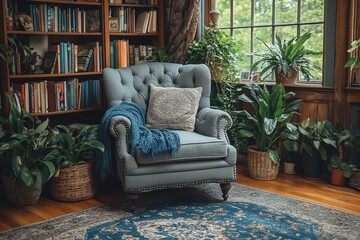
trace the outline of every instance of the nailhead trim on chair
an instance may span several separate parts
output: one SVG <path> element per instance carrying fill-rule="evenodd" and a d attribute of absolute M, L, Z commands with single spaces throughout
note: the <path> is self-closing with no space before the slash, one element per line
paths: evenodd
<path fill-rule="evenodd" d="M 206 180 L 193 182 L 180 184 L 175 184 L 159 185 L 152 187 L 148 187 L 137 189 L 130 189 L 128 188 L 124 189 L 125 192 L 138 193 L 146 191 L 158 190 L 163 189 L 172 188 L 176 188 L 187 187 L 201 184 L 210 183 L 228 183 L 236 181 L 236 178 L 229 180 L 228 179 L 224 180 Z"/>
<path fill-rule="evenodd" d="M 176 188 L 187 187 L 195 185 L 203 184 L 208 183 L 228 183 L 236 181 L 236 169 L 234 165 L 233 170 L 233 179 L 219 180 L 206 180 L 187 183 L 179 184 L 174 184 L 160 185 L 152 187 L 148 187 L 144 188 L 136 189 L 125 188 L 125 156 L 121 154 L 120 155 L 120 150 L 118 153 L 120 157 L 121 161 L 123 165 L 122 169 L 123 171 L 122 187 L 124 191 L 124 192 L 135 193 L 140 193 L 140 192 L 156 190 L 170 188 Z M 126 130 L 126 143 L 127 151 L 129 151 L 129 139 L 130 131 L 129 127 L 125 121 L 121 120 L 118 121 L 114 123 L 114 132 L 118 139 L 120 139 L 120 135 L 115 126 L 119 124 L 123 124 L 125 126 Z M 227 141 L 229 144 L 229 140 L 226 131 L 231 125 L 230 126 L 231 121 L 225 116 L 223 116 L 218 119 L 217 124 L 218 139 L 220 139 L 220 133 L 219 135 L 220 129 L 220 122 L 221 118 L 225 118 L 228 122 L 224 130 Z M 117 141 L 118 147 L 118 151 L 120 148 L 120 141 Z"/>
<path fill-rule="evenodd" d="M 223 118 L 224 119 L 227 121 L 227 125 L 223 128 L 224 134 L 225 137 L 228 144 L 230 144 L 230 141 L 227 134 L 227 130 L 230 129 L 231 125 L 231 120 L 226 116 L 220 116 L 217 120 L 217 138 L 220 139 L 220 122 Z"/>

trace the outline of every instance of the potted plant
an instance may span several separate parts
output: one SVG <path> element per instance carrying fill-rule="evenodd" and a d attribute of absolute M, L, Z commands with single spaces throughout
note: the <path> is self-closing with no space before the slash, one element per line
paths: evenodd
<path fill-rule="evenodd" d="M 329 166 L 328 164 L 328 169 L 331 173 L 331 175 L 330 182 L 334 185 L 336 185 L 341 186 L 345 184 L 346 178 L 350 178 L 352 175 L 354 171 L 358 170 L 357 166 L 354 164 L 348 163 L 342 160 L 341 159 L 338 155 L 333 155 L 331 159 Z"/>
<path fill-rule="evenodd" d="M 207 65 L 211 71 L 212 79 L 217 81 L 233 79 L 239 74 L 239 70 L 237 68 L 237 63 L 240 59 L 240 53 L 241 45 L 232 37 L 225 32 L 214 28 L 205 28 L 204 33 L 204 37 L 199 40 L 195 40 L 191 43 L 189 47 L 187 59 L 187 63 L 202 63 Z"/>
<path fill-rule="evenodd" d="M 292 92 L 285 92 L 284 86 L 281 84 L 273 86 L 269 92 L 265 84 L 261 88 L 259 85 L 251 83 L 244 87 L 249 90 L 249 93 L 240 95 L 239 99 L 245 103 L 249 103 L 253 110 L 251 113 L 246 110 L 241 110 L 239 114 L 243 118 L 243 122 L 239 125 L 239 135 L 246 138 L 250 138 L 256 146 L 249 146 L 248 151 L 248 165 L 250 176 L 253 178 L 263 180 L 270 180 L 276 178 L 279 168 L 280 159 L 279 152 L 280 141 L 286 143 L 288 149 L 295 150 L 297 146 L 295 142 L 286 140 L 296 140 L 298 137 L 297 127 L 290 122 L 292 118 L 302 104 L 302 100 L 289 100 L 296 94 Z"/>
<path fill-rule="evenodd" d="M 355 80 L 354 82 L 358 84 L 360 83 L 360 61 L 359 56 L 354 55 L 346 62 L 345 67 L 350 67 L 351 71 L 353 71 L 355 75 Z M 351 48 L 346 51 L 350 53 L 358 50 L 360 46 L 360 39 L 352 41 L 351 46 Z"/>
<path fill-rule="evenodd" d="M 58 154 L 56 147 L 53 143 L 53 133 L 48 124 L 48 120 L 41 122 L 22 109 L 19 111 L 15 105 L 15 101 L 10 95 L 5 93 L 10 105 L 10 111 L 8 119 L 1 118 L 2 122 L 8 125 L 0 134 L 0 157 L 4 162 L 4 167 L 3 178 L 4 188 L 10 201 L 17 205 L 29 205 L 37 202 L 41 193 L 43 184 L 47 182 L 52 177 L 56 171 L 53 160 L 57 158 Z"/>
<path fill-rule="evenodd" d="M 347 129 L 335 129 L 331 122 L 327 120 L 321 121 L 315 119 L 311 121 L 308 117 L 298 125 L 299 137 L 298 143 L 299 147 L 298 146 L 299 151 L 302 155 L 303 162 L 304 172 L 305 177 L 311 179 L 319 179 L 321 175 L 322 167 L 324 162 L 331 158 L 338 148 L 340 146 L 350 139 L 350 135 Z"/>
<path fill-rule="evenodd" d="M 295 170 L 296 160 L 294 157 L 290 156 L 290 154 L 286 154 L 288 155 L 284 156 L 283 160 L 284 164 L 284 173 L 287 174 L 292 175 L 290 174 L 295 174 Z"/>
<path fill-rule="evenodd" d="M 267 48 L 267 53 L 250 53 L 250 54 L 261 58 L 251 66 L 251 72 L 256 72 L 259 68 L 261 79 L 265 79 L 273 73 L 275 74 L 276 83 L 291 84 L 295 84 L 299 71 L 308 82 L 312 76 L 311 72 L 316 69 L 321 69 L 308 58 L 312 55 L 318 55 L 322 52 L 316 52 L 306 49 L 304 45 L 307 40 L 311 37 L 311 33 L 307 32 L 301 36 L 293 38 L 289 40 L 282 40 L 277 34 L 276 37 L 275 45 L 269 45 L 260 39 L 259 39 Z"/>
<path fill-rule="evenodd" d="M 104 144 L 96 139 L 98 125 L 71 125 L 73 126 L 58 125 L 56 128 L 56 135 L 55 140 L 61 154 L 61 156 L 57 160 L 59 171 L 51 181 L 51 187 L 50 192 L 52 197 L 56 200 L 68 202 L 78 201 L 92 198 L 96 192 L 96 185 L 92 171 L 92 166 L 94 158 L 94 150 L 104 151 Z"/>
<path fill-rule="evenodd" d="M 35 73 L 35 64 L 37 63 L 38 59 L 42 59 L 40 55 L 37 54 L 37 52 L 32 52 L 32 50 L 30 47 L 27 51 L 26 49 L 26 54 L 24 58 L 23 63 L 27 73 Z"/>

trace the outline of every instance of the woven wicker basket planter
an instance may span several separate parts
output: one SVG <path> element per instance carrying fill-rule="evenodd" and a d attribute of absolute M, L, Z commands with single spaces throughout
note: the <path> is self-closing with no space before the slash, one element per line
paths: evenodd
<path fill-rule="evenodd" d="M 70 202 L 85 200 L 92 198 L 96 193 L 97 189 L 97 185 L 94 180 L 92 172 L 92 166 L 89 162 L 84 164 L 71 166 L 61 169 L 58 177 L 54 177 L 51 181 L 51 186 L 50 191 L 52 198 L 59 201 Z"/>
<path fill-rule="evenodd" d="M 249 147 L 248 150 L 248 155 L 247 159 L 248 163 L 248 168 L 251 179 L 252 178 L 259 180 L 270 180 L 275 179 L 278 173 L 279 169 L 279 164 L 275 164 L 271 159 L 266 152 L 260 152 L 253 149 L 253 147 Z"/>

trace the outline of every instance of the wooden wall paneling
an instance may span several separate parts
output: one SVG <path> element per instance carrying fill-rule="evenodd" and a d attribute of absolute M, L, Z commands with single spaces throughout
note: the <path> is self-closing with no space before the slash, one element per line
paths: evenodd
<path fill-rule="evenodd" d="M 7 101 L 4 93 L 9 91 L 8 87 L 9 85 L 9 80 L 7 77 L 9 74 L 8 64 L 3 64 L 2 60 L 0 60 L 0 80 L 1 88 L 0 86 L 1 103 L 6 103 Z M 0 34 L 0 43 L 4 43 L 7 44 L 7 30 L 5 24 L 0 24 L 0 32 L 3 34 Z M 0 12 L 1 16 L 0 17 L 1 21 L 0 22 L 6 23 L 6 1 L 1 1 L 0 6 Z M 3 110 L 0 105 L 0 115 L 2 114 L 7 115 L 9 111 L 8 104 L 2 104 L 4 108 Z"/>
<path fill-rule="evenodd" d="M 345 88 L 347 84 L 347 71 L 344 66 L 346 62 L 347 58 L 348 40 L 348 35 L 349 27 L 348 29 L 349 21 L 350 1 L 337 1 L 337 6 L 336 29 L 336 42 L 335 59 L 335 63 L 334 102 L 334 124 L 338 125 L 342 127 L 348 127 L 348 123 L 345 121 L 347 117 L 345 116 L 348 114 L 341 114 L 343 109 L 345 109 L 347 104 L 346 99 Z"/>
<path fill-rule="evenodd" d="M 103 26 L 102 30 L 103 36 L 103 43 L 104 63 L 104 67 L 109 68 L 110 66 L 110 43 L 109 24 L 109 1 L 105 0 L 104 0 L 102 5 L 103 9 L 102 13 L 103 13 L 102 19 L 103 21 Z"/>

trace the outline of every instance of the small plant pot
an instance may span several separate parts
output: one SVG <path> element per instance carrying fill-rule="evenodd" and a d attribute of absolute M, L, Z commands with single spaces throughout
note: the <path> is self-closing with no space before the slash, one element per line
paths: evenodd
<path fill-rule="evenodd" d="M 290 85 L 294 85 L 296 84 L 296 80 L 298 75 L 298 73 L 294 68 L 290 68 L 289 71 L 288 77 L 286 77 L 283 71 L 277 72 L 277 71 L 275 72 L 276 82 L 277 84 Z"/>
<path fill-rule="evenodd" d="M 323 160 L 322 160 L 319 152 L 313 152 L 312 155 L 310 155 L 306 152 L 304 151 L 302 154 L 303 167 L 304 173 L 304 177 L 308 179 L 315 180 L 316 180 L 320 179 L 321 175 L 322 168 L 323 164 Z"/>
<path fill-rule="evenodd" d="M 292 163 L 284 162 L 284 173 L 287 174 L 295 174 L 295 163 Z"/>
<path fill-rule="evenodd" d="M 331 173 L 331 178 L 330 180 L 331 184 L 339 186 L 343 186 L 345 184 L 345 180 L 346 180 L 344 176 L 343 177 L 344 172 L 343 170 L 335 168 L 332 168 Z"/>

